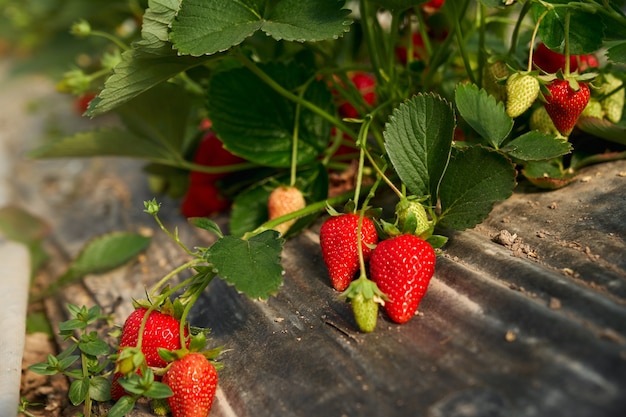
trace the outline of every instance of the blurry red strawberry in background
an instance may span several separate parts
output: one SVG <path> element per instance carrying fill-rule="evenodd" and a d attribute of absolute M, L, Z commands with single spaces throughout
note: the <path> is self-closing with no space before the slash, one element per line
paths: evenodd
<path fill-rule="evenodd" d="M 373 105 L 376 100 L 376 94 L 375 89 L 376 85 L 376 81 L 373 75 L 365 72 L 354 72 L 349 77 L 353 84 L 357 88 L 365 102 L 369 105 Z M 360 114 L 353 104 L 347 101 L 343 101 L 339 105 L 338 111 L 341 116 L 345 118 L 358 118 Z"/>
<path fill-rule="evenodd" d="M 533 57 L 533 62 L 536 67 L 550 74 L 558 72 L 558 70 L 565 71 L 565 55 L 551 50 L 543 43 L 540 43 L 535 50 Z M 573 72 L 577 70 L 582 71 L 592 67 L 598 67 L 599 65 L 598 59 L 592 54 L 588 54 L 586 55 L 570 55 L 570 71 Z"/>
<path fill-rule="evenodd" d="M 206 173 L 195 171 L 191 171 L 189 178 L 189 187 L 185 196 L 181 204 L 181 212 L 186 217 L 205 217 L 225 210 L 230 207 L 230 201 L 222 195 L 216 183 L 220 179 L 226 176 L 228 173 Z M 224 148 L 222 142 L 213 131 L 209 130 L 201 140 L 196 151 L 193 162 L 197 164 L 214 167 L 225 166 L 243 162 L 243 159 L 234 155 Z"/>

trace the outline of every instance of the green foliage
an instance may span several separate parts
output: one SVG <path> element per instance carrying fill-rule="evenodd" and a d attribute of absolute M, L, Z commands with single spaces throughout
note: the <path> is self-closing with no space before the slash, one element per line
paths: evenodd
<path fill-rule="evenodd" d="M 275 294 L 282 283 L 282 276 L 283 270 L 280 264 L 280 257 L 284 240 L 278 236 L 278 231 L 268 230 L 246 240 L 230 236 L 225 236 L 212 245 L 207 252 L 206 258 L 214 267 L 218 276 L 237 289 L 252 298 L 266 299 L 271 295 Z"/>
<path fill-rule="evenodd" d="M 418 198 L 427 196 L 431 206 L 435 205 L 439 184 L 448 162 L 455 124 L 455 116 L 449 103 L 437 96 L 429 94 L 427 95 L 418 95 L 398 107 L 394 112 L 384 132 L 385 136 L 385 148 L 396 172 L 409 191 Z"/>

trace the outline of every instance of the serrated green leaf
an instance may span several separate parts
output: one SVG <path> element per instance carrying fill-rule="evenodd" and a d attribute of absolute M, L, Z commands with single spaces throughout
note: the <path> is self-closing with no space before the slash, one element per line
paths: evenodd
<path fill-rule="evenodd" d="M 295 104 L 280 95 L 249 70 L 245 68 L 236 68 L 231 70 L 216 73 L 211 79 L 208 90 L 208 108 L 213 128 L 222 140 L 227 150 L 248 160 L 262 165 L 274 167 L 291 167 L 292 141 L 296 111 Z M 297 164 L 302 165 L 314 161 L 326 148 L 330 135 L 330 124 L 321 117 L 306 109 L 302 108 L 300 113 Z M 295 64 L 289 65 L 267 65 L 260 68 L 285 88 L 292 91 L 303 84 L 309 76 L 308 72 Z M 330 111 L 332 105 L 330 93 L 322 82 L 313 82 L 304 94 L 304 98 L 322 108 Z"/>
<path fill-rule="evenodd" d="M 104 88 L 90 104 L 87 114 L 93 116 L 107 112 L 123 104 L 144 92 L 186 70 L 206 62 L 207 58 L 179 57 L 168 40 L 169 28 L 178 10 L 180 0 L 149 0 L 149 7 L 143 15 L 142 38 L 131 45 L 131 49 L 122 53 L 122 60 L 114 69 L 113 73 L 105 82 Z"/>
<path fill-rule="evenodd" d="M 455 94 L 455 102 L 460 114 L 467 123 L 484 139 L 486 143 L 497 149 L 510 133 L 513 126 L 513 119 L 507 115 L 503 102 L 497 102 L 495 98 L 484 90 L 473 84 L 459 84 L 456 89 Z"/>
<path fill-rule="evenodd" d="M 602 47 L 605 26 L 604 22 L 599 13 L 589 13 L 579 8 L 554 7 L 550 9 L 543 19 L 539 27 L 538 35 L 548 48 L 564 54 L 566 9 L 570 12 L 569 37 L 569 42 L 570 54 L 576 55 L 593 53 Z M 535 18 L 536 19 L 546 10 L 544 6 L 537 3 L 532 5 Z"/>
<path fill-rule="evenodd" d="M 612 61 L 616 63 L 626 64 L 626 42 L 618 42 L 609 47 L 607 51 L 607 57 Z"/>
<path fill-rule="evenodd" d="M 76 258 L 70 265 L 69 269 L 54 285 L 59 286 L 88 274 L 101 273 L 117 267 L 127 262 L 146 249 L 151 241 L 151 237 L 146 237 L 138 234 L 126 232 L 115 232 L 100 236 L 88 242 Z"/>
<path fill-rule="evenodd" d="M 572 146 L 568 141 L 560 139 L 552 135 L 543 133 L 536 131 L 530 131 L 518 137 L 500 149 L 500 150 L 513 158 L 523 161 L 532 161 L 552 159 L 567 154 L 572 150 Z"/>
<path fill-rule="evenodd" d="M 180 54 L 196 56 L 215 54 L 239 44 L 260 29 L 277 40 L 298 41 L 316 41 L 340 37 L 347 30 L 351 20 L 347 18 L 348 10 L 343 9 L 343 1 L 331 0 L 315 0 L 303 2 L 299 0 L 285 0 L 269 3 L 264 0 L 233 1 L 229 0 L 185 0 L 181 5 L 177 17 L 172 24 L 171 40 Z"/>
<path fill-rule="evenodd" d="M 495 203 L 510 197 L 516 184 L 516 173 L 514 165 L 501 153 L 479 146 L 475 146 L 467 148 L 453 150 L 449 165 L 443 178 L 440 189 L 440 195 L 442 211 L 438 221 L 446 227 L 453 229 L 460 230 L 471 228 L 480 223 L 487 217 Z"/>
<path fill-rule="evenodd" d="M 449 103 L 438 96 L 430 94 L 419 94 L 395 109 L 384 130 L 385 147 L 395 170 L 410 192 L 417 197 L 429 196 L 429 204 L 433 206 L 437 199 L 437 192 L 439 184 L 448 163 L 455 125 L 454 113 Z"/>
<path fill-rule="evenodd" d="M 214 243 L 207 252 L 207 261 L 212 264 L 220 277 L 239 291 L 254 299 L 266 299 L 277 292 L 282 282 L 283 269 L 280 263 L 280 258 L 284 241 L 276 231 L 268 230 L 247 240 L 240 239 L 232 236 L 225 236 Z"/>
<path fill-rule="evenodd" d="M 71 402 L 75 406 L 80 404 L 84 401 L 89 390 L 89 379 L 86 378 L 73 381 L 70 386 L 68 396 Z"/>

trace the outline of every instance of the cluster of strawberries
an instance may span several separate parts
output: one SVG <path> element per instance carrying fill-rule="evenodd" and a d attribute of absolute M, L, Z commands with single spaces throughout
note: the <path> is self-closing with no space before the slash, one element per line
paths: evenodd
<path fill-rule="evenodd" d="M 595 55 L 571 55 L 568 60 L 564 55 L 549 49 L 545 44 L 539 43 L 532 57 L 534 70 L 513 72 L 509 76 L 507 66 L 499 61 L 489 68 L 491 79 L 506 78 L 505 91 L 498 92 L 498 87 L 492 88 L 494 95 L 506 101 L 506 108 L 508 116 L 515 118 L 523 114 L 532 107 L 537 99 L 542 99 L 543 106 L 534 107 L 530 120 L 531 129 L 566 137 L 571 134 L 581 115 L 591 116 L 601 119 L 605 118 L 614 123 L 620 122 L 624 105 L 624 88 L 620 89 L 621 81 L 610 73 L 597 74 L 590 71 L 599 68 L 599 61 Z M 594 80 L 594 86 L 590 88 L 590 80 Z"/>
<path fill-rule="evenodd" d="M 115 401 L 138 392 L 127 380 L 128 375 L 139 374 L 148 367 L 155 372 L 155 381 L 161 381 L 169 387 L 174 394 L 166 398 L 169 409 L 174 417 L 205 417 L 209 415 L 216 392 L 218 380 L 217 370 L 212 360 L 216 352 L 201 352 L 190 349 L 190 340 L 188 328 L 184 325 L 184 348 L 181 342 L 181 323 L 168 308 L 161 310 L 138 306 L 125 321 L 119 341 L 119 349 L 116 367 L 111 386 L 111 398 Z"/>

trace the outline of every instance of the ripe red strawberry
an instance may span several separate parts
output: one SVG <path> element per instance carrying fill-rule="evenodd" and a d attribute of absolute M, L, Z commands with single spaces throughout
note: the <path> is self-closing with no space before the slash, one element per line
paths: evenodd
<path fill-rule="evenodd" d="M 164 368 L 168 364 L 158 355 L 158 349 L 163 348 L 169 350 L 176 350 L 181 348 L 180 339 L 180 321 L 170 315 L 153 310 L 148 317 L 144 330 L 141 343 L 141 350 L 145 357 L 147 366 Z M 136 347 L 138 342 L 139 334 L 139 330 L 143 319 L 148 309 L 144 307 L 139 307 L 132 312 L 125 321 L 120 338 L 119 348 L 130 347 Z M 126 393 L 117 381 L 122 375 L 116 372 L 113 377 L 111 388 L 111 395 L 113 400 L 117 400 Z M 188 337 L 188 332 L 185 328 L 185 337 Z"/>
<path fill-rule="evenodd" d="M 442 7 L 445 2 L 445 0 L 431 0 L 421 4 L 421 8 L 425 11 L 429 13 L 432 13 L 438 10 Z"/>
<path fill-rule="evenodd" d="M 389 317 L 396 323 L 405 323 L 413 317 L 419 304 L 426 292 L 435 267 L 436 255 L 431 245 L 422 239 L 412 235 L 404 234 L 381 241 L 374 250 L 370 262 L 370 271 L 372 280 L 377 284 L 379 288 L 388 298 L 384 305 L 384 309 Z"/>
<path fill-rule="evenodd" d="M 349 77 L 360 93 L 364 101 L 369 105 L 373 105 L 376 100 L 375 86 L 376 82 L 375 78 L 370 74 L 363 72 L 355 72 Z M 349 102 L 345 101 L 339 105 L 338 111 L 340 115 L 345 118 L 357 118 L 360 114 L 358 110 Z"/>
<path fill-rule="evenodd" d="M 426 55 L 425 51 L 423 38 L 419 32 L 414 32 L 412 36 L 413 53 L 412 60 L 420 60 Z M 395 49 L 396 57 L 403 65 L 407 63 L 407 49 L 405 44 L 399 44 Z"/>
<path fill-rule="evenodd" d="M 199 184 L 191 183 L 181 203 L 180 209 L 184 217 L 206 217 L 226 210 L 231 206 L 231 201 L 222 195 L 220 190 L 217 185 L 212 183 L 206 184 Z"/>
<path fill-rule="evenodd" d="M 531 107 L 539 95 L 540 89 L 539 79 L 527 73 L 518 72 L 513 74 L 507 79 L 506 86 L 507 97 L 506 104 L 506 113 L 512 118 L 518 117 Z"/>
<path fill-rule="evenodd" d="M 191 352 L 174 361 L 163 377 L 162 382 L 168 385 L 174 393 L 168 400 L 173 417 L 207 417 L 211 409 L 218 383 L 218 374 L 212 363 L 203 355 L 197 352 Z"/>
<path fill-rule="evenodd" d="M 273 190 L 268 199 L 268 216 L 270 220 L 298 211 L 306 207 L 306 202 L 302 193 L 299 189 L 293 186 L 287 186 L 281 185 Z M 297 220 L 295 219 L 277 225 L 274 229 L 278 231 L 283 236 L 295 222 Z"/>
<path fill-rule="evenodd" d="M 567 136 L 571 133 L 580 115 L 585 108 L 590 98 L 590 91 L 587 83 L 578 83 L 578 90 L 574 90 L 566 80 L 556 79 L 546 86 L 550 94 L 546 94 L 544 106 L 557 129 L 562 135 Z"/>
<path fill-rule="evenodd" d="M 328 270 L 332 286 L 338 291 L 345 291 L 359 269 L 358 240 L 358 231 L 359 215 L 350 213 L 332 216 L 325 221 L 320 230 L 320 245 L 324 261 Z M 372 251 L 368 245 L 374 245 L 378 242 L 378 238 L 375 226 L 371 219 L 364 216 L 361 231 L 363 257 L 365 261 L 370 259 Z"/>
<path fill-rule="evenodd" d="M 89 92 L 81 95 L 75 99 L 74 103 L 74 107 L 77 114 L 82 115 L 88 110 L 89 104 L 98 94 L 94 92 Z"/>

